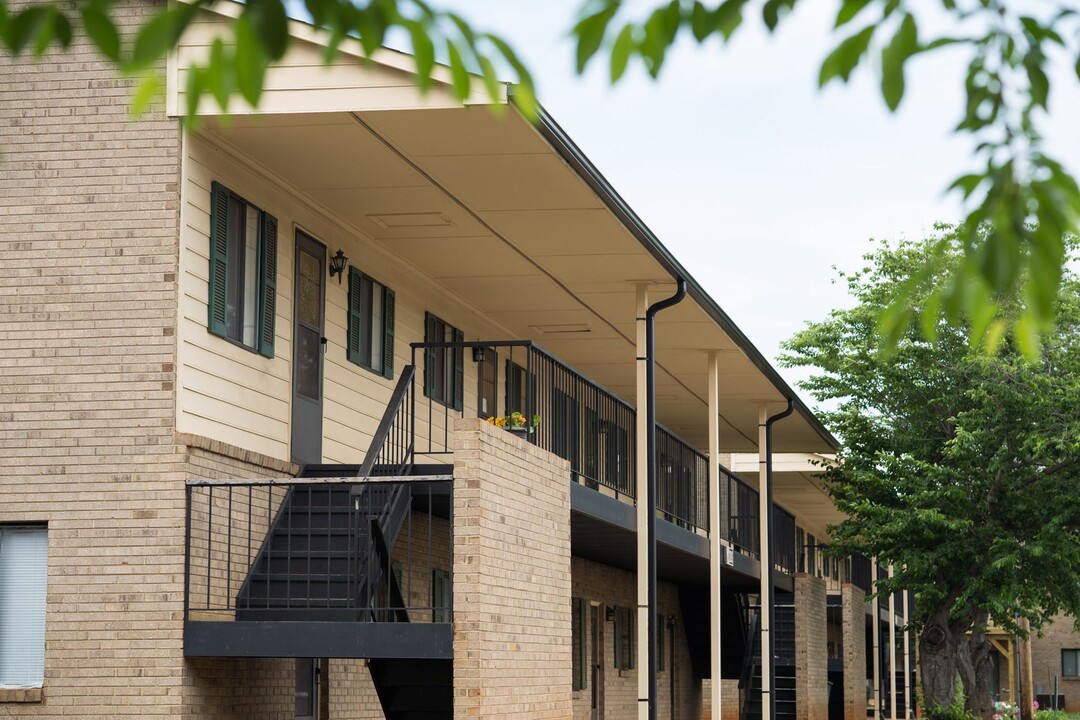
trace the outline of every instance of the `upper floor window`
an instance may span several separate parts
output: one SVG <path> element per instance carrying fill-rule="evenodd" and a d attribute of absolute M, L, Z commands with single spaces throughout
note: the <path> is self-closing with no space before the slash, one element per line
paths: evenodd
<path fill-rule="evenodd" d="M 227 338 L 267 357 L 274 357 L 274 333 L 276 286 L 277 219 L 252 205 L 215 181 L 212 185 L 208 325 L 210 332 Z"/>
<path fill-rule="evenodd" d="M 347 356 L 350 361 L 389 378 L 393 378 L 395 294 L 392 290 L 353 267 L 350 267 L 349 284 L 349 305 L 347 335 Z"/>
<path fill-rule="evenodd" d="M 429 348 L 425 349 L 425 375 L 424 392 L 425 396 L 460 411 L 463 407 L 464 365 L 464 356 L 463 347 Z M 465 340 L 462 331 L 450 325 L 429 311 L 425 315 L 425 343 L 461 343 Z"/>
<path fill-rule="evenodd" d="M 8 526 L 0 526 L 0 687 L 43 687 L 47 573 L 47 529 L 43 526 Z"/>

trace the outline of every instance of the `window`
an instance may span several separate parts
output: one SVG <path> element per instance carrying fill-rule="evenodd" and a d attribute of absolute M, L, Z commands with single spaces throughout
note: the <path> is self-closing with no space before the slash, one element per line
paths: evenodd
<path fill-rule="evenodd" d="M 667 632 L 664 617 L 661 613 L 657 613 L 655 618 L 657 633 L 657 672 L 666 671 L 666 654 L 665 649 L 666 645 L 665 640 Z"/>
<path fill-rule="evenodd" d="M 347 336 L 347 357 L 352 362 L 389 378 L 393 378 L 394 344 L 394 320 L 395 294 L 392 290 L 354 268 L 350 266 L 349 283 L 349 302 Z"/>
<path fill-rule="evenodd" d="M 586 659 L 587 644 L 586 639 L 586 604 L 582 598 L 572 598 L 572 671 L 573 679 L 572 690 L 580 690 L 588 688 L 588 671 Z"/>
<path fill-rule="evenodd" d="M 317 660 L 310 658 L 297 658 L 295 662 L 296 672 L 295 701 L 295 715 L 298 720 L 316 720 L 318 705 L 317 681 L 318 675 Z"/>
<path fill-rule="evenodd" d="M 449 576 L 446 571 L 436 569 L 432 571 L 432 623 L 446 623 L 451 622 L 450 609 L 450 601 L 451 585 Z"/>
<path fill-rule="evenodd" d="M 801 527 L 796 527 L 796 553 L 797 563 L 796 572 L 802 573 L 806 573 L 807 561 L 806 556 L 807 552 L 805 532 Z"/>
<path fill-rule="evenodd" d="M 227 338 L 267 357 L 274 357 L 274 333 L 276 285 L 277 219 L 248 203 L 215 181 L 212 185 L 208 312 L 208 328 L 211 333 Z"/>
<path fill-rule="evenodd" d="M 1080 677 L 1080 649 L 1062 649 L 1062 677 Z"/>
<path fill-rule="evenodd" d="M 459 411 L 463 409 L 464 363 L 463 347 L 447 347 L 445 348 L 426 348 L 425 353 L 425 373 L 424 394 L 435 401 Z M 462 343 L 464 339 L 463 333 L 431 313 L 425 313 L 425 343 Z"/>
<path fill-rule="evenodd" d="M 0 526 L 0 687 L 43 687 L 44 664 L 47 569 L 47 530 L 45 526 L 9 526 Z"/>
<path fill-rule="evenodd" d="M 614 665 L 617 669 L 626 670 L 633 669 L 636 655 L 635 634 L 635 609 L 624 607 L 615 607 L 615 619 L 614 638 L 615 642 L 614 653 Z"/>
<path fill-rule="evenodd" d="M 497 403 L 497 390 L 498 356 L 494 347 L 474 348 L 474 358 L 478 363 L 478 417 L 487 418 L 498 414 Z"/>

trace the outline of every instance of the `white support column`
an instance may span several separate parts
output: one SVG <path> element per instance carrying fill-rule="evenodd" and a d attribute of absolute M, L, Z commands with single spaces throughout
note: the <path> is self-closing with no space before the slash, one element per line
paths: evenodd
<path fill-rule="evenodd" d="M 889 661 L 888 665 L 890 676 L 889 680 L 890 696 L 890 718 L 897 720 L 896 654 L 896 615 L 895 592 L 889 594 L 888 607 L 889 617 L 888 621 Z M 888 568 L 888 577 L 893 578 L 893 569 L 891 564 Z"/>
<path fill-rule="evenodd" d="M 911 661 L 910 652 L 911 648 L 909 627 L 910 623 L 910 594 L 905 590 L 902 603 L 904 620 L 903 641 L 903 661 L 905 692 L 904 698 L 905 718 L 913 717 L 912 711 L 914 704 L 914 689 L 911 680 Z"/>
<path fill-rule="evenodd" d="M 656 510 L 647 506 L 647 489 L 648 467 L 647 453 L 648 433 L 646 401 L 647 403 L 646 314 L 649 306 L 647 284 L 639 284 L 637 288 L 636 305 L 636 370 L 636 465 L 637 575 L 637 611 L 636 615 L 638 720 L 648 720 L 648 692 L 649 645 L 647 631 L 648 613 L 652 611 L 648 606 L 648 541 L 647 534 L 648 512 Z"/>
<path fill-rule="evenodd" d="M 759 547 L 760 569 L 760 602 L 759 623 L 761 630 L 761 646 L 762 650 L 761 667 L 761 695 L 762 720 L 772 720 L 770 700 L 773 682 L 769 660 L 767 656 L 771 629 L 768 608 L 772 606 L 774 591 L 772 580 L 772 569 L 769 565 L 771 538 L 766 519 L 768 514 L 767 459 L 766 440 L 768 413 L 766 403 L 760 403 L 759 408 L 758 443 L 759 455 L 758 489 L 759 493 Z"/>
<path fill-rule="evenodd" d="M 881 674 L 880 651 L 880 608 L 878 599 L 874 598 L 871 602 L 872 632 L 872 643 L 873 661 L 872 665 L 873 673 L 872 686 L 874 702 L 874 718 L 881 718 L 883 713 L 880 683 Z M 877 576 L 877 563 L 876 558 L 871 560 L 871 586 L 876 592 Z"/>
<path fill-rule="evenodd" d="M 709 354 L 708 386 L 709 484 L 710 604 L 711 681 L 710 685 L 711 703 L 711 720 L 721 720 L 721 641 L 722 629 L 720 625 L 721 587 L 720 575 L 724 554 L 724 548 L 721 543 L 721 525 L 719 414 L 719 352 L 714 351 Z"/>

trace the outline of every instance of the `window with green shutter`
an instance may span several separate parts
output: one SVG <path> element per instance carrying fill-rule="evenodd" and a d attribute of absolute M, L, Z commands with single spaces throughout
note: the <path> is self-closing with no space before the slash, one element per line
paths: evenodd
<path fill-rule="evenodd" d="M 458 347 L 430 348 L 425 349 L 425 372 L 424 395 L 440 403 L 459 411 L 463 409 L 464 365 L 463 333 L 430 312 L 425 312 L 425 343 L 458 343 Z"/>
<path fill-rule="evenodd" d="M 395 292 L 354 267 L 350 267 L 347 337 L 347 357 L 351 362 L 389 378 L 393 378 Z"/>
<path fill-rule="evenodd" d="M 209 256 L 208 319 L 209 331 L 268 357 L 274 357 L 276 297 L 277 221 L 275 217 L 256 207 L 215 181 L 211 191 L 211 230 Z"/>
<path fill-rule="evenodd" d="M 432 597 L 432 622 L 439 623 L 451 623 L 450 608 L 450 600 L 451 586 L 449 574 L 444 570 L 434 569 L 432 573 L 431 593 Z"/>

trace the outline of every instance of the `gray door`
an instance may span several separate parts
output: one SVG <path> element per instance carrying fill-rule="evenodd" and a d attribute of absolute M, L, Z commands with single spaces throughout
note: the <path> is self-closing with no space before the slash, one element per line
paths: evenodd
<path fill-rule="evenodd" d="M 321 244 L 298 229 L 296 233 L 294 304 L 292 430 L 292 461 L 301 464 L 322 462 L 323 368 L 325 281 L 326 248 Z"/>

